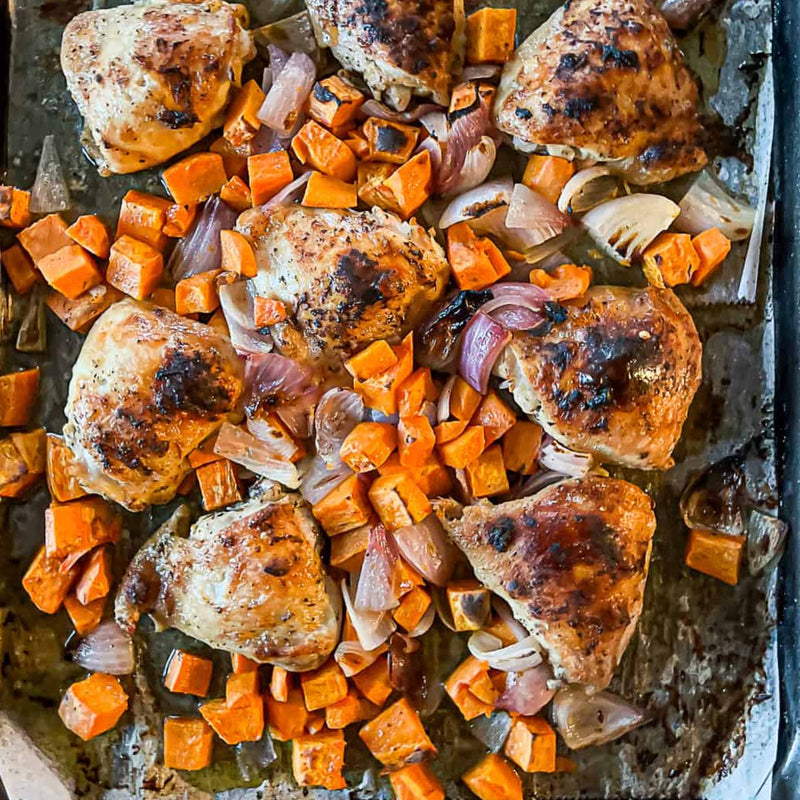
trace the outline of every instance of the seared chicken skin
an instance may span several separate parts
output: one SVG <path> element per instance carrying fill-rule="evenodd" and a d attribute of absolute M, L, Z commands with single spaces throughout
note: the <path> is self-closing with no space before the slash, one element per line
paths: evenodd
<path fill-rule="evenodd" d="M 413 94 L 431 98 L 441 105 L 447 106 L 454 75 L 462 63 L 465 40 L 463 26 L 463 0 L 314 0 L 307 0 L 307 5 L 320 44 L 331 48 L 334 55 L 343 66 L 363 74 L 364 79 L 375 96 L 384 99 L 396 108 L 403 110 Z M 454 13 L 454 5 L 458 7 L 458 13 Z"/>
<path fill-rule="evenodd" d="M 236 228 L 254 241 L 259 273 L 251 282 L 257 295 L 281 300 L 290 314 L 288 320 L 270 328 L 280 353 L 326 370 L 337 371 L 345 359 L 377 339 L 397 338 L 411 330 L 427 313 L 443 292 L 450 270 L 442 249 L 420 225 L 402 221 L 377 207 L 365 212 L 314 209 L 297 206 L 283 206 L 265 211 L 257 208 L 240 215 Z"/>
<path fill-rule="evenodd" d="M 243 365 L 229 341 L 208 326 L 151 305 L 126 300 L 113 305 L 94 323 L 73 369 L 66 408 L 65 439 L 81 469 L 78 479 L 85 490 L 100 494 L 133 510 L 140 510 L 151 504 L 169 502 L 190 468 L 185 457 L 227 420 L 234 420 L 239 415 L 238 406 L 243 389 Z"/>
<path fill-rule="evenodd" d="M 149 0 L 80 14 L 67 25 L 62 40 L 61 63 L 69 89 L 85 121 L 83 141 L 102 174 L 136 172 L 165 161 L 194 144 L 222 123 L 222 115 L 234 86 L 239 85 L 243 65 L 256 54 L 249 32 L 241 26 L 247 17 L 243 7 L 216 0 L 195 3 Z"/>
<path fill-rule="evenodd" d="M 179 535 L 178 525 L 168 523 L 151 538 L 134 557 L 120 585 L 115 607 L 116 621 L 132 634 L 142 613 L 150 613 L 158 625 L 175 628 L 218 649 L 238 653 L 260 663 L 270 663 L 294 671 L 312 670 L 324 663 L 338 642 L 340 619 L 339 594 L 334 583 L 326 577 L 319 553 L 322 539 L 307 504 L 297 495 L 288 495 L 276 501 L 261 497 L 221 512 L 202 516 L 192 527 L 187 539 Z"/>
<path fill-rule="evenodd" d="M 514 137 L 516 147 L 605 162 L 629 180 L 640 185 L 663 181 L 703 168 L 708 158 L 698 142 L 700 128 L 697 112 L 698 90 L 665 19 L 648 0 L 573 0 L 564 4 L 519 47 L 504 69 L 494 108 L 498 128 Z"/>
<path fill-rule="evenodd" d="M 524 412 L 532 416 L 553 438 L 572 449 L 597 455 L 601 460 L 641 469 L 668 469 L 673 463 L 671 456 L 701 378 L 701 344 L 691 316 L 671 290 L 600 287 L 591 287 L 584 296 L 551 311 L 552 322 L 549 331 L 540 336 L 517 331 L 495 366 L 495 373 L 508 381 L 515 400 Z"/>
<path fill-rule="evenodd" d="M 486 502 L 464 508 L 460 517 L 453 501 L 442 501 L 438 509 L 455 543 L 466 555 L 480 581 L 510 604 L 514 616 L 531 632 L 547 655 L 556 676 L 570 683 L 588 684 L 598 689 L 606 688 L 628 644 L 640 615 L 656 522 L 651 499 L 636 486 L 621 480 L 591 476 L 550 485 L 535 496 L 494 506 Z"/>

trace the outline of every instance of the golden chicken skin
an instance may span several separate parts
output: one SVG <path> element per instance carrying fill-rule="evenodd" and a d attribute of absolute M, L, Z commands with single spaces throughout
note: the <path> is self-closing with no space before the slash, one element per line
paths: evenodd
<path fill-rule="evenodd" d="M 287 495 L 275 501 L 264 496 L 214 514 L 204 515 L 191 528 L 188 537 L 181 535 L 188 526 L 188 513 L 173 518 L 146 543 L 132 560 L 121 583 L 115 605 L 117 623 L 132 634 L 142 614 L 149 612 L 160 627 L 173 627 L 218 649 L 245 656 L 260 663 L 271 663 L 293 671 L 311 670 L 324 663 L 338 642 L 340 619 L 339 594 L 335 584 L 327 578 L 320 556 L 322 538 L 307 504 L 297 495 Z"/>
<path fill-rule="evenodd" d="M 672 453 L 701 380 L 702 347 L 692 317 L 671 290 L 598 286 L 590 288 L 582 298 L 551 308 L 547 331 L 516 332 L 495 366 L 495 373 L 507 380 L 517 404 L 559 442 L 575 450 L 596 455 L 600 460 L 640 469 L 667 469 L 673 465 Z"/>
<path fill-rule="evenodd" d="M 245 7 L 216 0 L 195 3 L 150 0 L 79 14 L 67 25 L 62 39 L 61 63 L 68 87 L 84 119 L 84 144 L 102 174 L 135 172 L 162 163 L 194 144 L 223 122 L 222 115 L 235 85 L 239 85 L 243 65 L 256 54 L 250 35 L 243 27 L 246 17 Z"/>
<path fill-rule="evenodd" d="M 651 499 L 636 486 L 621 480 L 591 476 L 557 483 L 530 497 L 493 506 L 486 501 L 461 509 L 452 501 L 440 501 L 438 511 L 457 546 L 465 553 L 479 581 L 508 602 L 515 617 L 532 633 L 547 656 L 557 678 L 603 690 L 609 683 L 632 635 L 641 612 L 656 520 Z"/>
<path fill-rule="evenodd" d="M 504 69 L 494 108 L 498 128 L 513 137 L 518 149 L 604 162 L 632 183 L 645 184 L 664 181 L 702 168 L 708 160 L 699 142 L 700 126 L 697 111 L 698 89 L 665 19 L 648 0 L 573 0 L 564 4 L 521 45 Z"/>
<path fill-rule="evenodd" d="M 464 43 L 463 22 L 457 22 L 457 17 L 463 18 L 463 3 L 459 15 L 454 14 L 454 0 L 423 0 L 417 3 L 410 0 L 308 0 L 307 5 L 320 45 L 330 47 L 337 60 L 345 67 L 361 73 L 373 94 L 403 111 L 413 94 L 431 98 L 440 105 L 447 106 L 454 75 L 463 60 Z"/>
<path fill-rule="evenodd" d="M 240 417 L 239 401 L 243 391 L 243 365 L 228 339 L 208 326 L 147 303 L 125 300 L 110 307 L 92 326 L 73 369 L 65 412 L 64 438 L 75 458 L 80 474 L 76 476 L 84 489 L 117 502 L 131 510 L 142 510 L 148 505 L 168 502 L 190 469 L 186 456 L 226 421 Z"/>
<path fill-rule="evenodd" d="M 325 210 L 288 205 L 270 209 L 257 208 L 241 214 L 236 228 L 253 240 L 259 271 L 251 283 L 256 295 L 280 300 L 288 311 L 288 319 L 270 328 L 279 352 L 325 371 L 337 372 L 346 358 L 376 340 L 398 338 L 413 329 L 443 293 L 450 271 L 443 250 L 419 224 L 404 221 L 376 207 L 369 211 Z"/>

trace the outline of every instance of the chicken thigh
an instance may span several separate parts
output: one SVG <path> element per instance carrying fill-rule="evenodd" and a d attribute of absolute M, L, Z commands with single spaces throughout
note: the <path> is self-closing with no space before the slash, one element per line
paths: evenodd
<path fill-rule="evenodd" d="M 453 78 L 462 63 L 465 42 L 463 0 L 311 0 L 307 0 L 307 6 L 320 44 L 331 48 L 334 55 L 343 66 L 363 74 L 364 79 L 375 96 L 384 99 L 396 108 L 403 111 L 413 94 L 429 97 L 441 105 L 448 105 Z"/>
<path fill-rule="evenodd" d="M 148 304 L 125 300 L 110 307 L 94 324 L 73 367 L 66 408 L 65 441 L 73 453 L 81 471 L 77 477 L 84 489 L 118 502 L 130 510 L 140 510 L 151 504 L 169 502 L 190 468 L 185 457 L 227 420 L 237 419 L 239 400 L 243 391 L 243 365 L 229 341 L 211 327 Z"/>
<path fill-rule="evenodd" d="M 516 402 L 556 440 L 575 450 L 594 454 L 602 460 L 641 469 L 666 469 L 673 465 L 671 453 L 679 438 L 691 403 L 700 383 L 702 350 L 699 337 L 690 314 L 671 290 L 594 286 L 583 297 L 551 310 L 552 324 L 546 333 L 516 332 L 495 366 L 495 373 L 507 380 Z"/>
<path fill-rule="evenodd" d="M 268 210 L 256 208 L 241 215 L 236 227 L 254 242 L 259 272 L 250 284 L 257 295 L 281 300 L 290 317 L 270 329 L 281 353 L 325 370 L 337 371 L 347 357 L 378 339 L 396 338 L 413 329 L 442 294 L 450 272 L 442 249 L 419 224 L 404 221 L 378 208 L 363 212 L 315 209 L 298 206 L 283 206 Z"/>
<path fill-rule="evenodd" d="M 460 511 L 452 501 L 441 501 L 438 510 L 456 544 L 467 556 L 479 581 L 508 602 L 516 618 L 531 632 L 547 655 L 556 676 L 568 682 L 586 684 L 598 689 L 606 688 L 628 644 L 640 615 L 656 522 L 651 499 L 636 486 L 621 480 L 592 476 L 551 485 L 534 496 L 493 506 L 485 501 Z"/>
<path fill-rule="evenodd" d="M 212 0 L 197 3 L 148 0 L 80 14 L 66 26 L 62 40 L 61 63 L 70 91 L 84 119 L 84 144 L 102 174 L 135 172 L 163 162 L 197 142 L 222 122 L 222 115 L 234 87 L 240 83 L 242 66 L 256 54 L 250 35 L 242 26 L 247 17 L 243 6 Z"/>
<path fill-rule="evenodd" d="M 698 90 L 665 19 L 648 0 L 573 0 L 564 4 L 521 45 L 504 69 L 494 108 L 498 128 L 512 136 L 518 149 L 606 162 L 632 183 L 645 184 L 663 181 L 703 168 L 708 158 L 698 142 L 700 130 L 697 112 Z"/>
<path fill-rule="evenodd" d="M 118 624 L 132 634 L 142 613 L 150 613 L 159 626 L 173 627 L 220 650 L 241 654 L 260 663 L 270 663 L 296 672 L 317 668 L 326 660 L 338 642 L 341 609 L 336 585 L 326 577 L 320 555 L 322 538 L 307 504 L 297 495 L 287 495 L 275 501 L 262 496 L 222 512 L 202 516 L 192 527 L 187 539 L 180 535 L 188 525 L 188 515 L 163 526 L 134 557 L 121 583 L 114 607 Z"/>

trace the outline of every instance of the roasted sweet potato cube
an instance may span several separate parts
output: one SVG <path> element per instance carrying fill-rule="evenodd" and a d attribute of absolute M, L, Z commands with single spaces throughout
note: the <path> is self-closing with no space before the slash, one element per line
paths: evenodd
<path fill-rule="evenodd" d="M 21 426 L 27 424 L 32 411 L 39 385 L 39 367 L 31 369 L 0 375 L 0 426 Z"/>
<path fill-rule="evenodd" d="M 416 468 L 424 466 L 429 460 L 433 452 L 436 441 L 435 434 L 429 420 L 425 415 L 419 414 L 408 416 L 401 416 L 397 430 L 399 459 L 402 466 L 410 468 Z"/>
<path fill-rule="evenodd" d="M 361 128 L 369 146 L 369 161 L 381 161 L 396 164 L 403 164 L 408 161 L 417 144 L 419 129 L 412 126 L 375 117 L 369 117 Z"/>
<path fill-rule="evenodd" d="M 43 476 L 45 469 L 45 453 L 46 435 L 44 429 L 38 429 L 27 433 L 14 433 L 0 441 L 0 497 L 12 498 L 21 496 Z"/>
<path fill-rule="evenodd" d="M 352 676 L 353 682 L 364 697 L 377 706 L 382 706 L 390 696 L 393 690 L 390 681 L 388 659 L 385 655 L 381 655 L 369 666 Z"/>
<path fill-rule="evenodd" d="M 417 712 L 411 705 L 407 698 L 402 698 L 361 728 L 359 736 L 375 757 L 385 765 L 391 767 L 398 767 L 410 762 L 423 759 L 426 755 L 435 755 L 437 751 L 427 734 Z"/>
<path fill-rule="evenodd" d="M 359 199 L 368 206 L 376 206 L 395 213 L 400 214 L 401 210 L 393 192 L 384 183 L 397 169 L 397 165 L 381 162 L 363 162 L 358 164 L 357 183 L 357 191 Z M 368 147 L 365 141 L 363 146 Z"/>
<path fill-rule="evenodd" d="M 434 401 L 438 398 L 439 392 L 437 387 L 433 380 L 430 369 L 422 367 L 414 371 L 398 388 L 398 410 L 401 417 L 417 415 L 423 413 L 425 403 Z"/>
<path fill-rule="evenodd" d="M 484 427 L 485 442 L 487 447 L 499 439 L 517 423 L 516 414 L 505 404 L 494 390 L 490 390 L 480 403 L 471 422 Z"/>
<path fill-rule="evenodd" d="M 93 549 L 108 543 L 116 543 L 121 535 L 121 519 L 115 508 L 97 496 L 64 503 L 52 503 L 45 512 L 45 542 L 48 556 L 63 562 L 65 568 L 68 568 Z"/>
<path fill-rule="evenodd" d="M 732 585 L 737 585 L 746 538 L 742 536 L 725 535 L 703 530 L 691 530 L 689 536 L 685 559 L 686 564 L 691 568 Z"/>
<path fill-rule="evenodd" d="M 466 58 L 468 64 L 505 63 L 514 51 L 516 26 L 516 9 L 508 9 L 484 7 L 470 15 L 467 20 L 467 39 Z"/>
<path fill-rule="evenodd" d="M 315 711 L 326 707 L 343 699 L 347 694 L 347 679 L 338 664 L 331 659 L 319 669 L 301 674 L 301 686 L 306 706 L 309 711 Z"/>
<path fill-rule="evenodd" d="M 0 226 L 15 229 L 23 228 L 31 222 L 30 204 L 30 192 L 13 187 L 0 185 Z"/>
<path fill-rule="evenodd" d="M 332 730 L 343 729 L 353 723 L 368 720 L 374 717 L 378 711 L 377 707 L 354 690 L 350 689 L 344 698 L 330 705 L 325 708 L 325 719 L 327 727 Z"/>
<path fill-rule="evenodd" d="M 167 214 L 172 204 L 169 199 L 131 189 L 124 197 L 121 205 L 115 239 L 126 235 L 149 245 L 159 251 L 163 251 L 167 243 L 168 239 L 163 230 L 167 221 Z"/>
<path fill-rule="evenodd" d="M 310 716 L 305 704 L 301 690 L 297 688 L 291 688 L 288 693 L 286 701 L 280 701 L 270 694 L 266 695 L 265 700 L 267 718 L 271 735 L 278 741 L 290 741 L 303 735 L 306 731 L 306 725 Z"/>
<path fill-rule="evenodd" d="M 369 490 L 369 498 L 381 521 L 388 530 L 393 530 L 422 521 L 433 510 L 430 501 L 407 473 L 396 473 L 388 475 L 382 475 L 375 480 Z"/>
<path fill-rule="evenodd" d="M 66 246 L 74 243 L 66 234 L 67 226 L 63 219 L 57 214 L 51 214 L 30 225 L 18 234 L 17 238 L 19 242 L 37 266 L 42 259 Z"/>
<path fill-rule="evenodd" d="M 466 720 L 471 720 L 481 715 L 490 716 L 493 710 L 493 703 L 498 695 L 491 682 L 488 663 L 470 656 L 449 676 L 445 683 L 445 689 Z"/>
<path fill-rule="evenodd" d="M 258 663 L 238 653 L 232 653 L 231 656 L 232 669 L 234 674 L 239 674 L 259 671 L 258 670 Z"/>
<path fill-rule="evenodd" d="M 463 775 L 462 780 L 474 794 L 482 800 L 523 800 L 523 794 L 521 780 L 512 766 L 504 759 L 495 753 L 490 753 L 481 760 L 478 764 Z"/>
<path fill-rule="evenodd" d="M 389 777 L 396 800 L 444 800 L 445 796 L 444 790 L 440 782 L 429 766 L 423 763 L 414 763 L 403 767 L 390 773 Z"/>
<path fill-rule="evenodd" d="M 199 707 L 200 713 L 217 734 L 228 744 L 234 745 L 246 741 L 258 741 L 263 734 L 264 722 L 264 702 L 260 696 L 254 696 L 247 704 L 241 703 L 235 708 L 229 707 L 224 699 L 213 700 L 203 704 Z"/>
<path fill-rule="evenodd" d="M 27 294 L 40 278 L 33 265 L 32 261 L 19 244 L 14 244 L 10 248 L 3 250 L 0 259 L 5 270 L 16 292 L 21 295 Z"/>
<path fill-rule="evenodd" d="M 361 422 L 355 426 L 345 439 L 340 449 L 340 458 L 355 472 L 359 473 L 372 471 L 380 467 L 397 447 L 398 433 L 394 425 L 376 422 Z"/>
<path fill-rule="evenodd" d="M 64 599 L 63 603 L 64 607 L 68 614 L 75 630 L 80 636 L 84 636 L 98 626 L 102 618 L 104 611 L 106 602 L 106 598 L 100 598 L 86 605 L 82 604 L 74 594 L 68 594 Z"/>
<path fill-rule="evenodd" d="M 357 475 L 352 475 L 340 484 L 321 500 L 312 507 L 312 512 L 329 535 L 334 536 L 364 525 L 372 515 L 372 508 L 369 500 L 367 483 Z"/>
<path fill-rule="evenodd" d="M 344 763 L 345 741 L 343 731 L 323 731 L 314 735 L 295 737 L 292 746 L 292 768 L 294 777 L 300 787 L 320 786 L 330 790 L 345 789 L 347 784 L 342 774 Z"/>
<path fill-rule="evenodd" d="M 256 698 L 260 698 L 260 687 L 259 674 L 257 670 L 229 674 L 226 683 L 226 704 L 231 708 L 236 708 L 249 705 Z"/>
<path fill-rule="evenodd" d="M 399 606 L 393 611 L 393 617 L 398 624 L 407 631 L 413 631 L 422 619 L 431 604 L 431 599 L 429 594 L 422 588 L 416 587 L 403 596 Z"/>
<path fill-rule="evenodd" d="M 517 421 L 513 427 L 504 434 L 502 444 L 503 458 L 507 469 L 525 475 L 534 475 L 538 470 L 537 460 L 539 455 L 543 433 L 542 428 L 536 423 L 525 421 Z"/>
<path fill-rule="evenodd" d="M 446 465 L 458 469 L 462 469 L 480 456 L 485 446 L 485 435 L 482 425 L 468 426 L 462 435 L 437 447 L 439 454 Z"/>
<path fill-rule="evenodd" d="M 58 559 L 48 557 L 44 546 L 38 552 L 22 580 L 22 585 L 36 607 L 44 613 L 53 614 L 59 610 L 71 586 L 78 574 L 78 570 L 75 566 L 65 571 L 61 569 L 62 565 Z"/>
<path fill-rule="evenodd" d="M 344 125 L 354 119 L 355 115 L 365 99 L 363 93 L 337 75 L 333 75 L 316 83 L 311 93 L 308 110 L 309 116 L 321 124 L 329 128 Z"/>
<path fill-rule="evenodd" d="M 107 282 L 124 293 L 139 300 L 144 300 L 158 287 L 163 271 L 163 257 L 158 250 L 125 234 L 112 245 L 106 277 Z"/>
<path fill-rule="evenodd" d="M 175 693 L 188 694 L 203 697 L 207 695 L 213 672 L 213 662 L 209 659 L 176 649 L 172 653 L 168 662 L 164 682 L 167 689 Z"/>
<path fill-rule="evenodd" d="M 504 753 L 527 773 L 538 772 L 553 773 L 556 769 L 556 739 L 555 732 L 542 717 L 517 717 L 514 722 L 505 744 Z"/>
<path fill-rule="evenodd" d="M 206 511 L 211 511 L 241 501 L 242 497 L 237 476 L 233 464 L 227 459 L 221 459 L 197 468 L 197 476 L 203 500 L 203 505 Z"/>
<path fill-rule="evenodd" d="M 223 136 L 235 147 L 240 147 L 255 136 L 262 124 L 257 115 L 265 98 L 265 94 L 260 87 L 254 80 L 250 80 L 239 89 L 227 110 L 223 130 Z"/>
<path fill-rule="evenodd" d="M 382 373 L 399 362 L 398 357 L 392 347 L 384 340 L 377 340 L 361 351 L 350 358 L 345 364 L 347 371 L 355 378 L 364 380 Z"/>
<path fill-rule="evenodd" d="M 433 173 L 430 153 L 426 150 L 422 150 L 408 160 L 383 181 L 383 187 L 391 193 L 397 206 L 399 215 L 404 219 L 408 218 L 423 205 L 430 195 L 432 189 Z"/>
<path fill-rule="evenodd" d="M 509 484 L 501 446 L 497 444 L 488 448 L 476 459 L 466 465 L 465 472 L 470 490 L 474 498 L 489 497 L 509 492 Z"/>
<path fill-rule="evenodd" d="M 168 768 L 187 771 L 196 771 L 210 766 L 213 752 L 213 742 L 214 736 L 212 728 L 202 719 L 169 717 L 164 720 L 164 765 Z"/>
<path fill-rule="evenodd" d="M 106 547 L 98 547 L 87 559 L 75 588 L 75 594 L 80 603 L 86 605 L 98 599 L 107 597 L 110 591 L 113 580 L 113 574 L 110 556 Z"/>
<path fill-rule="evenodd" d="M 57 292 L 52 292 L 46 300 L 46 305 L 69 329 L 82 333 L 86 333 L 95 319 L 114 303 L 122 299 L 123 295 L 120 291 L 109 285 L 102 284 L 93 287 L 75 300 L 71 300 Z"/>
<path fill-rule="evenodd" d="M 473 580 L 465 580 L 447 584 L 447 596 L 456 630 L 462 631 L 477 630 L 482 628 L 489 616 L 491 605 L 490 591 Z"/>
<path fill-rule="evenodd" d="M 127 709 L 128 697 L 118 680 L 112 676 L 100 673 L 94 673 L 89 678 L 72 684 L 65 694 L 59 708 L 59 715 L 67 728 L 85 741 L 93 738 L 113 728 Z"/>

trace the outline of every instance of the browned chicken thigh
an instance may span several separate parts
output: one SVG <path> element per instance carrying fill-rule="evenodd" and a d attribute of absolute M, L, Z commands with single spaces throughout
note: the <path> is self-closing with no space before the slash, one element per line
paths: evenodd
<path fill-rule="evenodd" d="M 555 316 L 549 331 L 543 335 L 516 332 L 495 367 L 495 372 L 507 381 L 517 403 L 556 440 L 575 450 L 595 454 L 600 460 L 643 469 L 668 469 L 673 463 L 671 455 L 701 379 L 701 345 L 693 320 L 672 290 L 596 286 L 589 289 L 583 297 L 565 304 Z"/>
<path fill-rule="evenodd" d="M 601 690 L 607 686 L 628 644 L 640 614 L 656 522 L 651 499 L 636 486 L 621 480 L 591 476 L 551 485 L 534 496 L 493 506 L 485 501 L 463 509 L 461 516 L 453 501 L 440 503 L 439 512 L 451 518 L 445 524 L 456 544 L 466 554 L 479 580 L 509 603 L 516 618 L 533 634 L 548 657 L 556 676 L 568 682 L 586 684 Z"/>
<path fill-rule="evenodd" d="M 133 510 L 140 510 L 151 504 L 172 500 L 182 479 L 191 470 L 185 457 L 227 420 L 235 420 L 243 387 L 243 365 L 229 341 L 210 327 L 149 304 L 126 300 L 113 305 L 94 323 L 73 368 L 66 408 L 65 439 L 80 467 L 79 481 L 86 491 L 100 494 Z"/>
<path fill-rule="evenodd" d="M 120 585 L 115 608 L 117 622 L 132 633 L 142 613 L 150 613 L 158 625 L 175 628 L 218 649 L 243 655 L 260 663 L 271 663 L 296 672 L 320 667 L 337 645 L 340 621 L 339 594 L 334 583 L 326 577 L 319 553 L 322 539 L 308 506 L 299 496 L 289 495 L 275 501 L 261 497 L 219 513 L 203 516 L 192 527 L 187 539 L 180 535 L 179 525 L 167 524 L 135 555 Z"/>
<path fill-rule="evenodd" d="M 288 320 L 272 327 L 272 335 L 281 354 L 336 372 L 348 356 L 378 339 L 396 338 L 408 332 L 423 318 L 443 292 L 450 270 L 440 245 L 417 223 L 404 222 L 377 207 L 365 212 L 313 209 L 299 206 L 284 206 L 268 210 L 257 208 L 242 214 L 236 228 L 254 241 L 259 273 L 250 283 L 257 295 L 281 300 L 289 312 Z"/>
<path fill-rule="evenodd" d="M 454 75 L 462 62 L 465 41 L 463 27 L 463 0 L 311 0 L 307 4 L 320 44 L 331 48 L 334 55 L 342 65 L 363 74 L 364 79 L 375 96 L 402 110 L 408 103 L 412 94 L 430 97 L 441 105 L 447 105 Z"/>
<path fill-rule="evenodd" d="M 629 180 L 640 185 L 663 181 L 702 168 L 708 159 L 698 142 L 700 130 L 697 112 L 698 90 L 665 19 L 648 0 L 573 0 L 564 4 L 522 44 L 505 67 L 494 107 L 498 128 L 515 137 L 514 144 L 521 149 L 606 162 Z"/>
<path fill-rule="evenodd" d="M 215 0 L 194 3 L 150 0 L 82 13 L 73 19 L 64 31 L 60 60 L 70 91 L 84 119 L 84 143 L 103 174 L 135 172 L 163 162 L 194 144 L 222 122 L 222 115 L 234 86 L 239 84 L 243 65 L 256 54 L 250 35 L 243 27 L 246 17 L 245 7 Z"/>

